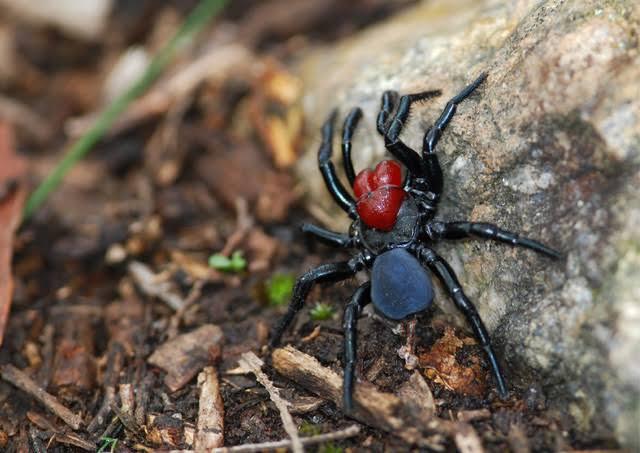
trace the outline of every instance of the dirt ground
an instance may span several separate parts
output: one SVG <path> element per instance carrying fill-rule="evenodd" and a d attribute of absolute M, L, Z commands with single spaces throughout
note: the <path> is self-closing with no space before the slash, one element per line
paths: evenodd
<path fill-rule="evenodd" d="M 298 229 L 302 222 L 317 222 L 291 170 L 300 153 L 304 121 L 299 103 L 304 91 L 295 75 L 295 61 L 318 45 L 331 45 L 409 5 L 410 1 L 365 0 L 350 3 L 327 0 L 309 2 L 237 0 L 231 3 L 159 81 L 163 83 L 214 51 L 234 64 L 214 66 L 180 94 L 164 100 L 167 89 L 150 88 L 162 102 L 145 97 L 124 115 L 38 211 L 18 229 L 12 242 L 14 294 L 0 358 L 0 451 L 114 451 L 191 449 L 203 415 L 203 368 L 211 367 L 220 390 L 223 425 L 209 426 L 228 447 L 290 438 L 268 389 L 237 362 L 251 350 L 265 362 L 262 371 L 289 404 L 293 421 L 301 438 L 343 430 L 356 423 L 359 432 L 307 447 L 308 452 L 458 450 L 470 439 L 466 451 L 567 451 L 618 448 L 613 440 L 576 432 L 570 414 L 552 409 L 540 388 L 515 381 L 508 401 L 498 399 L 483 352 L 470 335 L 456 327 L 433 308 L 418 317 L 416 334 L 417 382 L 397 351 L 406 341 L 396 325 L 366 309 L 359 322 L 357 376 L 391 395 L 410 381 L 433 398 L 428 416 L 455 423 L 440 433 L 437 428 L 414 445 L 390 427 L 389 415 L 380 415 L 379 423 L 361 423 L 343 414 L 341 405 L 303 380 L 289 379 L 277 371 L 266 346 L 271 328 L 285 312 L 293 277 L 316 265 L 345 258 L 349 255 L 309 241 Z M 88 44 L 49 28 L 1 23 L 9 31 L 18 50 L 19 76 L 0 84 L 0 95 L 25 109 L 3 120 L 14 124 L 15 147 L 28 161 L 26 177 L 32 189 L 53 167 L 74 136 L 86 129 L 87 119 L 103 105 L 105 79 L 118 58 L 135 43 L 156 51 L 196 2 L 117 1 L 103 39 Z M 319 360 L 318 368 L 342 374 L 343 359 L 342 309 L 357 286 L 356 280 L 316 288 L 282 342 Z M 208 260 L 215 253 L 223 262 L 210 267 Z M 457 438 L 456 427 L 469 430 Z M 6 189 L 0 204 L 13 193 Z"/>

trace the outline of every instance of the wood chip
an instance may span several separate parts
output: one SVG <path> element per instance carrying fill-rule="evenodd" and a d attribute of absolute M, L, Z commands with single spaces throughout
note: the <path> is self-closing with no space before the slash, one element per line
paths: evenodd
<path fill-rule="evenodd" d="M 398 391 L 398 396 L 407 401 L 415 401 L 419 408 L 424 411 L 424 418 L 428 418 L 432 416 L 436 413 L 436 407 L 433 395 L 429 386 L 423 377 L 418 371 L 414 371 L 409 380 L 400 387 Z"/>
<path fill-rule="evenodd" d="M 195 443 L 194 448 L 199 451 L 208 451 L 211 449 L 224 446 L 224 407 L 222 398 L 220 392 L 219 380 L 215 368 L 211 367 L 206 367 L 198 376 L 198 386 L 200 390 L 199 407 L 195 438 Z"/>
<path fill-rule="evenodd" d="M 302 396 L 295 399 L 290 402 L 290 412 L 293 414 L 300 415 L 315 411 L 322 405 L 326 402 L 323 399 L 309 396 Z"/>
<path fill-rule="evenodd" d="M 491 417 L 491 413 L 488 409 L 484 408 L 482 409 L 462 411 L 457 413 L 457 420 L 464 422 L 469 422 L 471 421 L 487 419 Z"/>
<path fill-rule="evenodd" d="M 0 367 L 0 376 L 5 380 L 32 396 L 58 417 L 76 431 L 80 428 L 82 421 L 80 415 L 75 414 L 63 405 L 52 395 L 48 393 L 23 372 L 11 365 L 8 364 Z"/>
<path fill-rule="evenodd" d="M 10 310 L 14 285 L 11 270 L 11 262 L 13 251 L 13 238 L 22 218 L 22 210 L 25 198 L 25 189 L 20 183 L 26 172 L 26 161 L 15 153 L 13 142 L 13 130 L 8 124 L 0 121 L 0 246 L 0 347 L 1 345 Z"/>
<path fill-rule="evenodd" d="M 435 417 L 424 418 L 424 411 L 417 406 L 414 401 L 408 401 L 398 396 L 380 391 L 371 384 L 358 382 L 355 387 L 354 395 L 354 411 L 350 416 L 362 422 L 395 435 L 408 443 L 442 450 L 443 445 L 435 442 L 429 436 L 440 433 L 453 437 L 458 448 L 462 449 L 458 443 L 470 442 L 472 427 L 464 423 L 446 420 Z M 318 360 L 291 347 L 290 346 L 272 351 L 273 366 L 278 372 L 321 397 L 333 401 L 338 407 L 342 407 L 342 377 L 330 369 L 321 365 Z M 461 432 L 464 436 L 456 437 Z"/>
<path fill-rule="evenodd" d="M 513 453 L 529 453 L 531 450 L 528 439 L 525 432 L 523 427 L 516 423 L 514 423 L 510 426 L 507 438 L 510 448 Z"/>
<path fill-rule="evenodd" d="M 210 350 L 221 347 L 223 339 L 223 332 L 218 326 L 211 324 L 201 326 L 196 330 L 180 335 L 158 347 L 148 359 L 149 363 L 166 371 L 165 385 L 173 392 L 180 389 L 194 377 L 205 366 L 210 362 Z"/>
<path fill-rule="evenodd" d="M 454 440 L 458 450 L 462 453 L 483 453 L 484 451 L 479 437 L 475 430 L 469 424 L 464 424 L 454 435 Z"/>
<path fill-rule="evenodd" d="M 294 453 L 301 453 L 304 451 L 301 440 L 298 435 L 298 430 L 288 409 L 289 403 L 282 399 L 277 388 L 273 384 L 262 370 L 263 363 L 252 351 L 242 354 L 239 365 L 249 372 L 253 373 L 258 381 L 266 388 L 272 400 L 279 411 L 285 430 L 291 439 L 291 448 Z"/>
<path fill-rule="evenodd" d="M 77 447 L 87 451 L 94 452 L 96 451 L 96 447 L 95 443 L 89 441 L 81 437 L 75 433 L 63 433 L 54 435 L 57 442 Z"/>

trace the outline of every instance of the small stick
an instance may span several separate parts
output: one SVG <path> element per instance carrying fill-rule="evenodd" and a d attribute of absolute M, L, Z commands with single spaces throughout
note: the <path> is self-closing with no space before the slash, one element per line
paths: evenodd
<path fill-rule="evenodd" d="M 209 451 L 224 445 L 224 407 L 222 398 L 220 394 L 220 389 L 218 377 L 216 370 L 212 367 L 205 367 L 202 372 L 198 375 L 197 382 L 200 389 L 199 407 L 195 437 L 195 449 L 199 451 Z"/>
<path fill-rule="evenodd" d="M 142 292 L 150 296 L 156 297 L 164 302 L 175 311 L 179 311 L 185 305 L 185 301 L 174 291 L 170 282 L 161 280 L 159 275 L 154 273 L 147 265 L 137 261 L 133 261 L 129 265 L 127 269 Z"/>
<path fill-rule="evenodd" d="M 272 400 L 280 412 L 281 417 L 285 430 L 291 439 L 291 447 L 294 453 L 303 453 L 302 443 L 298 435 L 298 432 L 288 408 L 289 403 L 280 397 L 279 391 L 273 384 L 262 370 L 263 362 L 252 352 L 248 352 L 241 355 L 239 362 L 240 366 L 255 375 L 257 379 L 267 390 Z"/>
<path fill-rule="evenodd" d="M 80 415 L 75 414 L 62 404 L 52 395 L 48 393 L 43 389 L 26 374 L 12 365 L 8 364 L 0 367 L 0 376 L 5 380 L 27 393 L 43 404 L 47 408 L 72 428 L 77 431 L 80 427 L 82 422 Z"/>
<path fill-rule="evenodd" d="M 249 453 L 270 450 L 274 450 L 292 447 L 292 442 L 289 438 L 284 440 L 252 444 L 246 444 L 232 447 L 218 448 L 214 449 L 209 453 Z M 352 425 L 345 429 L 329 433 L 300 438 L 301 443 L 306 446 L 319 444 L 356 436 L 360 433 L 360 428 L 356 425 Z"/>

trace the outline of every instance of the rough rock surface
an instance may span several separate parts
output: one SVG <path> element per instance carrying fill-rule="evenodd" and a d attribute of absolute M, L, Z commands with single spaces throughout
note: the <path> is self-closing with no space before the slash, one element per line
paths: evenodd
<path fill-rule="evenodd" d="M 381 137 L 374 130 L 381 92 L 392 88 L 404 93 L 440 88 L 444 95 L 415 108 L 402 138 L 419 151 L 424 130 L 434 121 L 447 100 L 482 71 L 490 73 L 487 82 L 461 106 L 437 147 L 445 175 L 445 194 L 437 217 L 492 222 L 541 240 L 563 251 L 567 258 L 556 263 L 530 252 L 480 240 L 438 244 L 436 248 L 450 261 L 490 329 L 512 385 L 541 385 L 550 404 L 559 404 L 573 416 L 576 427 L 597 437 L 615 434 L 624 445 L 640 449 L 640 205 L 640 58 L 639 54 L 640 6 L 635 0 L 605 1 L 522 0 L 511 2 L 464 0 L 430 1 L 335 48 L 324 50 L 302 62 L 302 71 L 306 84 L 305 111 L 310 123 L 308 153 L 299 168 L 316 204 L 325 207 L 332 228 L 344 228 L 346 216 L 332 208 L 315 165 L 320 125 L 336 105 L 344 116 L 354 104 L 363 107 L 364 117 L 353 144 L 357 170 L 378 161 L 384 154 Z M 436 297 L 444 311 L 456 312 L 441 293 Z"/>

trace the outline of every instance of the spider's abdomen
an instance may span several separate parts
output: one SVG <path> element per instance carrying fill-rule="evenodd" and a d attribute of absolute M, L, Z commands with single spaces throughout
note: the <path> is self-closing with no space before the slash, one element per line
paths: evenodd
<path fill-rule="evenodd" d="M 429 307 L 433 299 L 433 289 L 430 277 L 428 273 L 416 258 L 403 248 L 395 248 L 378 256 L 374 262 L 371 274 L 371 298 L 374 305 L 383 315 L 391 319 L 398 320 L 403 319 L 412 314 L 420 312 Z"/>
<path fill-rule="evenodd" d="M 400 165 L 396 161 L 387 160 L 379 163 L 373 171 L 365 169 L 356 176 L 353 187 L 357 199 L 356 208 L 358 215 L 367 226 L 384 231 L 390 231 L 395 224 L 401 206 L 406 194 L 402 187 L 402 173 Z"/>

